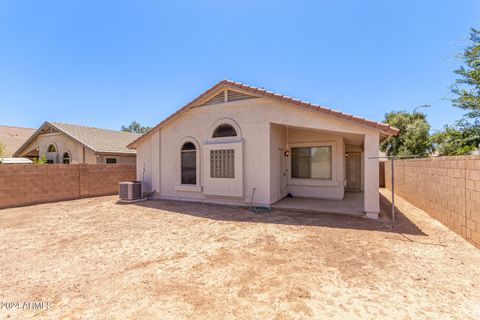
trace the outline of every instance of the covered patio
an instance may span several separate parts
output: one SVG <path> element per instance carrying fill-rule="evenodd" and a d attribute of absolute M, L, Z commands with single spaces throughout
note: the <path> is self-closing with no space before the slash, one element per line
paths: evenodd
<path fill-rule="evenodd" d="M 326 124 L 315 128 L 290 124 L 273 124 L 271 126 L 271 165 L 270 169 L 271 183 L 271 208 L 278 209 L 324 213 L 340 214 L 354 216 L 364 216 L 374 219 L 378 219 L 379 208 L 378 187 L 378 159 L 372 157 L 377 156 L 380 136 L 377 132 L 357 132 L 354 128 L 330 127 Z"/>
<path fill-rule="evenodd" d="M 273 210 L 282 210 L 302 212 L 327 213 L 351 216 L 365 217 L 364 202 L 364 192 L 345 192 L 343 200 L 337 200 L 319 199 L 296 197 L 285 197 L 272 205 Z"/>

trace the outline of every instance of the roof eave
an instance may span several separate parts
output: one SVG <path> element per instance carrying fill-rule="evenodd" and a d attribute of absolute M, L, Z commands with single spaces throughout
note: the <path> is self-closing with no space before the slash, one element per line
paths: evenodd
<path fill-rule="evenodd" d="M 170 122 L 180 114 L 186 111 L 211 93 L 220 89 L 227 87 L 234 88 L 257 94 L 263 97 L 269 98 L 316 111 L 334 116 L 338 118 L 360 124 L 362 124 L 375 129 L 390 136 L 398 135 L 399 129 L 393 127 L 387 124 L 366 119 L 348 114 L 322 106 L 268 91 L 262 88 L 259 88 L 228 80 L 222 80 L 205 91 L 196 98 L 166 118 L 141 136 L 136 139 L 127 146 L 130 149 L 134 149 L 138 146 L 139 142 L 143 140 L 155 132 L 168 122 Z"/>
<path fill-rule="evenodd" d="M 79 140 L 66 131 L 61 128 L 57 126 L 53 123 L 48 121 L 45 121 L 30 137 L 13 155 L 14 156 L 19 156 L 19 153 L 38 136 L 42 129 L 48 125 L 52 127 L 53 127 L 69 137 L 79 143 L 83 146 L 89 149 L 94 152 L 99 152 L 90 146 Z"/>
<path fill-rule="evenodd" d="M 46 121 L 36 130 L 35 131 L 12 155 L 13 157 L 17 157 L 19 156 L 21 151 L 26 148 L 31 141 L 37 136 L 38 136 L 39 132 L 48 124 L 48 121 Z"/>
<path fill-rule="evenodd" d="M 136 152 L 132 150 L 133 151 L 124 151 L 126 152 L 118 151 L 97 151 L 94 153 L 101 155 L 113 155 L 130 156 L 135 156 L 136 154 Z"/>

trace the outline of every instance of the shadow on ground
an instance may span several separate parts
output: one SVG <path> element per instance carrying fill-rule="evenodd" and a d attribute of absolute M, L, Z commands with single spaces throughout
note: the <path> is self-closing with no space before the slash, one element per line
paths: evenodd
<path fill-rule="evenodd" d="M 399 233 L 414 235 L 427 235 L 396 207 L 396 222 L 394 225 L 390 217 L 391 213 L 391 202 L 380 193 L 380 205 L 381 209 L 380 220 L 371 220 L 363 218 L 317 213 L 310 213 L 279 210 L 274 210 L 270 213 L 254 214 L 248 212 L 246 208 L 241 207 L 201 203 L 197 203 L 187 202 L 168 200 L 152 200 L 131 204 L 132 205 L 161 210 L 187 215 L 220 221 L 279 224 L 295 226 L 312 226 L 350 229 Z"/>

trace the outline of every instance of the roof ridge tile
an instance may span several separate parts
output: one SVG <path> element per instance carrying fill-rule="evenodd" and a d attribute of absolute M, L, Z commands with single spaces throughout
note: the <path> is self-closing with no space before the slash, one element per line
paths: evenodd
<path fill-rule="evenodd" d="M 203 98 L 210 93 L 226 85 L 238 88 L 254 93 L 258 93 L 264 96 L 280 100 L 287 103 L 291 103 L 305 108 L 310 109 L 334 116 L 349 121 L 361 124 L 384 131 L 387 135 L 394 135 L 398 134 L 399 130 L 387 124 L 359 117 L 323 106 L 309 102 L 297 99 L 267 90 L 263 88 L 259 88 L 230 80 L 228 79 L 224 79 L 208 89 L 184 106 L 173 113 L 147 132 L 128 145 L 131 149 L 139 141 L 150 134 L 180 113 L 185 111 L 192 107 L 194 103 Z"/>

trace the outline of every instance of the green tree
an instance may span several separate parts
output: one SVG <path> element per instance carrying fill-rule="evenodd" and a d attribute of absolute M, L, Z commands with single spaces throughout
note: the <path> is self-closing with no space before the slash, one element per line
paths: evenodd
<path fill-rule="evenodd" d="M 4 152 L 4 146 L 1 142 L 0 144 L 0 157 L 2 157 Z"/>
<path fill-rule="evenodd" d="M 454 106 L 468 111 L 465 116 L 471 118 L 480 118 L 480 31 L 471 27 L 470 38 L 470 42 L 463 52 L 460 56 L 464 64 L 458 69 L 454 71 L 459 77 L 454 85 L 452 85 L 451 90 L 455 96 L 452 100 Z"/>
<path fill-rule="evenodd" d="M 383 122 L 387 123 L 401 130 L 398 135 L 388 138 L 381 144 L 380 149 L 387 152 L 387 155 L 415 155 L 426 156 L 431 150 L 431 143 L 429 135 L 430 126 L 427 121 L 425 113 L 414 112 L 416 113 L 411 113 L 404 111 L 391 111 L 385 115 L 385 118 Z"/>
<path fill-rule="evenodd" d="M 33 163 L 37 165 L 42 165 L 46 163 L 47 163 L 47 159 L 45 155 L 46 154 L 41 154 L 43 155 L 39 158 L 33 158 Z"/>
<path fill-rule="evenodd" d="M 147 126 L 142 126 L 141 124 L 136 121 L 132 121 L 129 126 L 122 125 L 121 127 L 121 131 L 128 132 L 137 133 L 142 134 L 146 132 L 151 128 Z"/>
<path fill-rule="evenodd" d="M 450 125 L 445 126 L 443 130 L 436 133 L 432 136 L 431 140 L 438 153 L 442 155 L 461 155 L 470 153 L 479 147 L 480 141 L 480 39 L 480 31 L 471 27 L 470 36 L 470 43 L 465 47 L 464 52 L 460 55 L 463 65 L 458 69 L 454 71 L 459 77 L 451 88 L 454 98 L 451 99 L 454 106 L 467 111 L 465 118 Z"/>
<path fill-rule="evenodd" d="M 448 125 L 444 127 L 443 131 L 437 132 L 431 138 L 433 145 L 440 155 L 459 155 L 468 154 L 475 150 L 480 144 L 480 124 L 478 121 L 475 123 L 470 123 L 464 119 L 460 120 L 453 125 Z"/>

